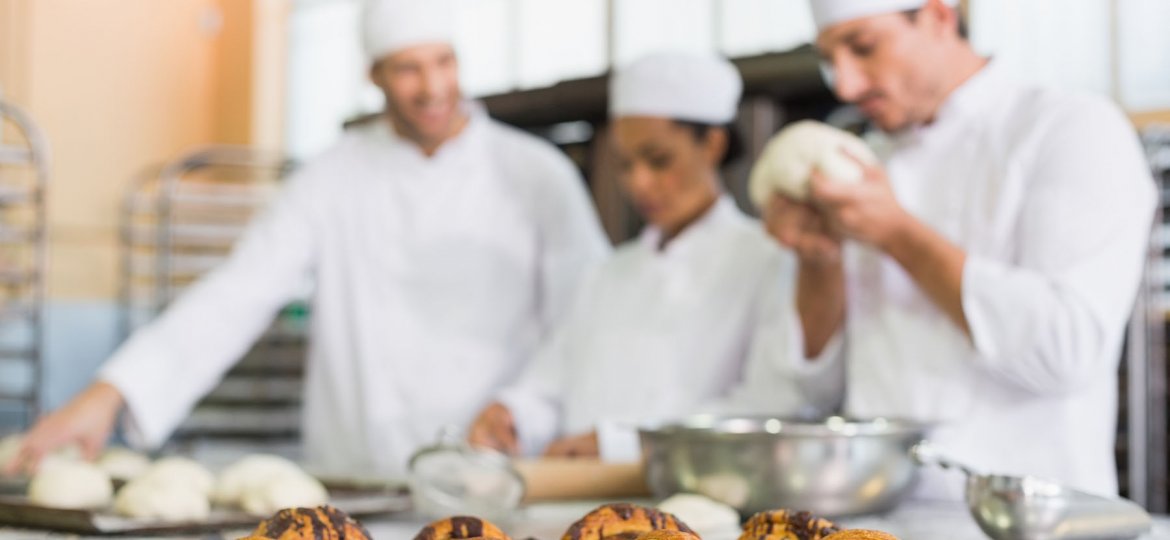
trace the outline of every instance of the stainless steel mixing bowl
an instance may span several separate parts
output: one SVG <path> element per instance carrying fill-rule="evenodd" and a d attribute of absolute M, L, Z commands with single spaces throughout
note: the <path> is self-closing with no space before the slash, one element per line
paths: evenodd
<path fill-rule="evenodd" d="M 892 508 L 913 487 L 919 471 L 908 450 L 925 438 L 926 424 L 890 419 L 855 420 L 836 417 L 816 422 L 767 417 L 723 417 L 701 416 L 640 430 L 647 484 L 657 498 L 684 492 L 698 493 L 726 503 L 745 514 L 780 508 L 806 510 L 822 516 L 837 517 L 880 512 Z"/>

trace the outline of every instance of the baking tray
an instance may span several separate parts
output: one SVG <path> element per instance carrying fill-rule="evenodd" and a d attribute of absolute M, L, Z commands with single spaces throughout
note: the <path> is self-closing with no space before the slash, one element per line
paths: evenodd
<path fill-rule="evenodd" d="M 18 495 L 0 495 L 0 527 L 8 527 L 100 536 L 133 534 L 137 535 L 182 534 L 235 529 L 253 529 L 262 519 L 234 509 L 213 508 L 206 522 L 167 522 L 155 520 L 128 518 L 116 515 L 112 510 L 75 510 L 48 508 L 30 504 L 26 497 Z M 371 491 L 364 486 L 360 489 L 352 486 L 330 487 L 331 499 L 329 503 L 357 519 L 406 513 L 412 509 L 408 491 L 400 486 Z"/>

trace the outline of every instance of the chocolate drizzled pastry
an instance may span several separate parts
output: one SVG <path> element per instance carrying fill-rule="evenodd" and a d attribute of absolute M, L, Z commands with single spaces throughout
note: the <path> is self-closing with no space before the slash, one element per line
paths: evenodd
<path fill-rule="evenodd" d="M 679 531 L 695 535 L 693 531 L 674 515 L 650 508 L 629 504 L 609 504 L 597 508 L 572 525 L 563 536 L 561 540 L 635 540 L 646 533 L 660 530 Z"/>
<path fill-rule="evenodd" d="M 757 513 L 744 526 L 744 531 L 738 540 L 822 540 L 831 534 L 838 532 L 840 529 L 830 521 L 818 518 L 807 512 L 792 512 L 784 510 Z"/>
<path fill-rule="evenodd" d="M 888 533 L 870 530 L 859 530 L 844 530 L 829 536 L 824 540 L 899 540 L 896 537 Z"/>
<path fill-rule="evenodd" d="M 424 528 L 415 536 L 414 540 L 512 540 L 501 529 L 489 521 L 473 517 L 455 516 L 432 523 Z"/>
<path fill-rule="evenodd" d="M 370 540 L 369 534 L 363 526 L 345 513 L 331 506 L 323 506 L 315 508 L 296 508 L 281 510 L 272 517 L 260 523 L 253 533 L 242 540 Z"/>

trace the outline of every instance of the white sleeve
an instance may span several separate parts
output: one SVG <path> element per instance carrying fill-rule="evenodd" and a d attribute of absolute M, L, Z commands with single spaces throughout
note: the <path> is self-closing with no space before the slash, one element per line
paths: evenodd
<path fill-rule="evenodd" d="M 522 454 L 529 456 L 539 456 L 561 433 L 561 422 L 562 396 L 567 386 L 565 378 L 569 368 L 570 357 L 577 331 L 589 322 L 590 315 L 589 300 L 594 294 L 601 270 L 600 266 L 590 269 L 577 290 L 568 312 L 553 331 L 541 344 L 533 358 L 527 365 L 517 381 L 499 393 L 497 400 L 507 407 L 513 416 Z"/>
<path fill-rule="evenodd" d="M 1053 125 L 1034 161 L 1027 164 L 1029 186 L 1015 232 L 1020 242 L 1016 262 L 1010 265 L 973 255 L 967 259 L 962 278 L 962 304 L 981 366 L 1001 379 L 1037 394 L 1061 394 L 1071 392 L 1086 382 L 1113 373 L 1119 357 L 1120 340 L 1142 272 L 1156 202 L 1153 182 L 1133 129 L 1123 115 L 1112 106 L 1091 102 Z"/>
<path fill-rule="evenodd" d="M 263 333 L 279 310 L 303 290 L 314 260 L 314 236 L 307 179 L 299 175 L 290 181 L 277 198 L 249 227 L 225 263 L 198 281 L 156 319 L 132 335 L 100 370 L 98 378 L 116 387 L 125 399 L 127 437 L 136 447 L 156 447 L 163 443 L 199 400 L 216 385 L 226 371 L 246 353 L 254 341 Z"/>
<path fill-rule="evenodd" d="M 585 182 L 567 157 L 552 148 L 540 169 L 545 177 L 537 179 L 538 191 L 533 203 L 537 212 L 541 254 L 539 264 L 541 312 L 546 332 L 554 329 L 570 307 L 584 278 L 589 271 L 601 263 L 612 249 L 602 229 L 595 209 L 585 187 Z"/>
<path fill-rule="evenodd" d="M 557 436 L 559 432 L 561 404 L 560 393 L 563 387 L 564 331 L 557 331 L 541 347 L 534 359 L 530 362 L 517 382 L 502 391 L 497 398 L 512 414 L 521 452 L 524 456 L 539 456 Z"/>

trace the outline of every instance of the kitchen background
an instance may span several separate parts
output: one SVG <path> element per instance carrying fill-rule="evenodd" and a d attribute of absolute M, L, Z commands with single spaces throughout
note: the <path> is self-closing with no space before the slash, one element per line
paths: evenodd
<path fill-rule="evenodd" d="M 212 266 L 254 209 L 296 162 L 314 155 L 337 137 L 346 123 L 360 120 L 380 107 L 380 95 L 367 82 L 355 28 L 359 11 L 356 0 L 0 0 L 0 101 L 19 106 L 44 137 L 33 143 L 34 156 L 44 156 L 48 174 L 42 215 L 37 197 L 4 197 L 0 192 L 0 433 L 20 429 L 33 412 L 59 406 L 88 382 L 96 368 L 128 333 L 208 267 Z M 753 149 L 790 119 L 827 116 L 847 126 L 855 117 L 840 109 L 821 83 L 815 55 L 807 45 L 813 33 L 805 0 L 466 0 L 459 27 L 465 90 L 484 100 L 494 115 L 550 138 L 572 155 L 588 177 L 608 233 L 616 242 L 631 235 L 638 223 L 621 201 L 603 150 L 605 72 L 658 47 L 718 51 L 736 59 L 748 89 L 740 120 Z M 1146 136 L 1154 166 L 1170 170 L 1170 2 L 1164 0 L 970 0 L 967 6 L 972 42 L 1018 76 L 1109 95 L 1127 110 Z M 289 306 L 268 337 L 203 405 L 176 437 L 176 444 L 197 446 L 206 439 L 260 441 L 277 449 L 292 449 L 296 437 L 304 305 Z M 1118 457 L 1128 472 L 1126 492 L 1152 509 L 1165 511 L 1166 493 L 1166 370 L 1163 343 L 1167 277 L 1152 263 L 1149 294 L 1138 304 L 1125 370 L 1128 383 Z M 0 181 L 41 194 L 35 168 L 0 165 Z M 726 172 L 731 191 L 742 201 L 747 163 L 735 164 Z M 24 140 L 9 129 L 0 133 L 0 164 L 6 150 Z M 1155 263 L 1170 242 L 1169 228 L 1155 234 Z M 43 239 L 49 256 L 42 262 L 35 241 Z M 31 155 L 7 153 L 13 163 Z"/>

